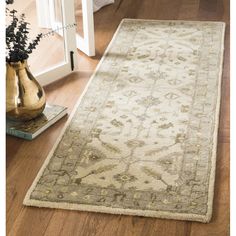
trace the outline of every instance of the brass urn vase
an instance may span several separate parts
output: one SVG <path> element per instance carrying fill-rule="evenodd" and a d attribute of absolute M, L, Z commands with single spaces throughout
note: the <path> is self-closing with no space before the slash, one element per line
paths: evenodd
<path fill-rule="evenodd" d="M 43 111 L 45 107 L 46 102 L 46 98 L 45 93 L 43 89 L 34 77 L 30 71 L 26 60 L 22 61 L 16 62 L 7 62 L 6 65 L 6 114 L 7 118 L 14 120 L 21 121 L 26 121 L 35 118 L 40 115 Z"/>

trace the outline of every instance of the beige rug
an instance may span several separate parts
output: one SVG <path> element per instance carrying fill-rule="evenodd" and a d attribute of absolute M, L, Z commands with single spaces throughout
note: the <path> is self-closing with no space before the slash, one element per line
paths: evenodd
<path fill-rule="evenodd" d="M 220 96 L 224 35 L 224 22 L 157 21 L 124 19 L 120 26 L 70 119 L 27 194 L 24 201 L 24 205 L 87 211 L 155 217 L 173 219 L 207 222 L 211 219 L 212 211 L 216 161 L 217 133 L 219 118 Z"/>

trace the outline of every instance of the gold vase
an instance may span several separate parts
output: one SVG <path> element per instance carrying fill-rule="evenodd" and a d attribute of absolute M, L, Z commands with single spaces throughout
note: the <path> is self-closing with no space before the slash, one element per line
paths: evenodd
<path fill-rule="evenodd" d="M 46 102 L 46 98 L 45 93 L 43 89 L 34 77 L 30 71 L 26 60 L 22 62 L 6 63 L 6 114 L 7 118 L 20 121 L 25 121 L 30 120 L 36 117 L 42 113 L 45 107 Z"/>

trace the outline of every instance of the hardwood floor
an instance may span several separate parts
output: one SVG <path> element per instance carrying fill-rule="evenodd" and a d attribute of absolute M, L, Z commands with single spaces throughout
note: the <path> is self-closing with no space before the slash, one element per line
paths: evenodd
<path fill-rule="evenodd" d="M 116 0 L 116 4 L 105 7 L 95 14 L 96 46 L 97 53 L 95 58 L 88 58 L 82 53 L 78 53 L 79 59 L 79 71 L 72 74 L 66 78 L 46 87 L 47 98 L 49 102 L 68 106 L 70 112 L 84 88 L 122 18 L 171 19 L 198 20 L 212 20 L 223 21 L 227 23 L 225 42 L 224 64 L 222 90 L 222 98 L 220 120 L 216 177 L 213 217 L 209 224 L 190 222 L 130 216 L 120 216 L 107 214 L 73 211 L 28 207 L 22 205 L 23 199 L 56 139 L 65 123 L 67 118 L 64 118 L 33 141 L 27 141 L 7 136 L 7 229 L 7 235 L 16 236 L 92 236 L 157 236 L 224 236 L 229 235 L 229 204 L 230 200 L 229 189 L 229 153 L 230 143 L 229 130 L 230 126 L 229 115 L 229 89 L 230 85 L 229 46 L 230 37 L 229 24 L 229 0 L 124 0 Z"/>

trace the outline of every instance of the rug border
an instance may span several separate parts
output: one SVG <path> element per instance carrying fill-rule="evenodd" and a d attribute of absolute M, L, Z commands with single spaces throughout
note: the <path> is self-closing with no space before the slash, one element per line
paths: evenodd
<path fill-rule="evenodd" d="M 70 116 L 60 134 L 44 162 L 37 175 L 27 192 L 25 197 L 23 201 L 23 205 L 28 206 L 55 208 L 71 210 L 79 210 L 83 211 L 116 214 L 131 215 L 162 218 L 167 219 L 183 220 L 196 221 L 207 223 L 211 220 L 213 208 L 214 188 L 216 167 L 217 149 L 218 131 L 220 115 L 221 90 L 222 78 L 223 67 L 224 51 L 224 43 L 226 23 L 217 21 L 197 21 L 175 20 L 162 20 L 140 19 L 136 19 L 124 18 L 120 23 L 109 44 L 103 56 L 99 62 L 95 70 L 87 84 L 84 90 L 70 115 Z M 216 107 L 215 118 L 214 137 L 212 151 L 212 166 L 210 174 L 208 197 L 208 206 L 207 213 L 203 215 L 180 213 L 174 213 L 163 211 L 142 210 L 130 209 L 115 208 L 103 206 L 99 206 L 80 204 L 57 202 L 42 201 L 31 199 L 30 200 L 30 196 L 38 181 L 41 177 L 45 168 L 49 162 L 55 151 L 65 132 L 82 100 L 95 76 L 113 43 L 122 25 L 126 21 L 135 21 L 172 22 L 191 22 L 195 23 L 197 22 L 222 23 L 222 37 L 221 42 L 220 57 L 220 66 L 218 78 L 219 79 L 218 90 L 217 102 Z"/>

